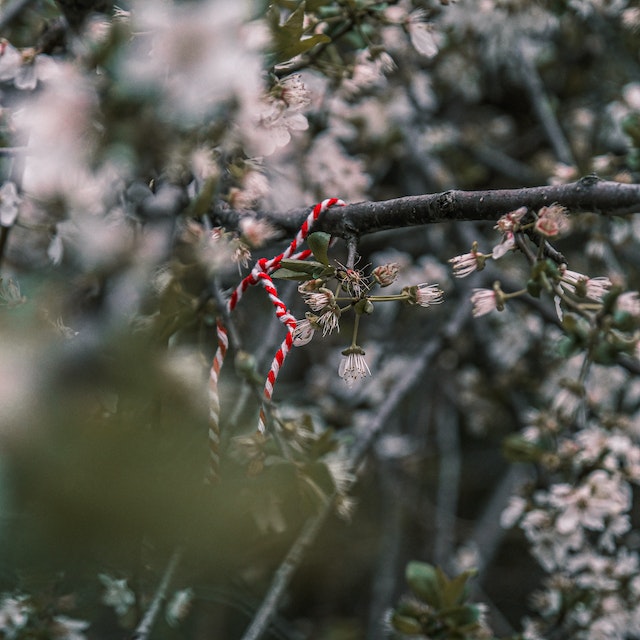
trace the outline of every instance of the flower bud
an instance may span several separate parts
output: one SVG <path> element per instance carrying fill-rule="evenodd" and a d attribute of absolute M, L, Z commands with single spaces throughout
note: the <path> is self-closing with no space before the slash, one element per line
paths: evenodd
<path fill-rule="evenodd" d="M 395 262 L 377 266 L 372 272 L 373 277 L 378 284 L 382 287 L 387 287 L 397 280 L 399 269 L 399 263 Z"/>

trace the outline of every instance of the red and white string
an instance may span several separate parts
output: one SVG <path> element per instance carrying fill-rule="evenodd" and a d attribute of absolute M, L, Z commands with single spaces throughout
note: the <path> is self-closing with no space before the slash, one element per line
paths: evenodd
<path fill-rule="evenodd" d="M 263 402 L 259 412 L 258 430 L 263 433 L 266 429 L 266 406 L 270 403 L 277 378 L 286 357 L 293 343 L 293 337 L 297 322 L 278 295 L 277 290 L 270 275 L 279 268 L 282 260 L 287 259 L 304 260 L 313 254 L 309 249 L 296 252 L 301 244 L 305 241 L 313 225 L 321 214 L 332 206 L 344 206 L 345 202 L 336 198 L 329 198 L 315 205 L 287 249 L 282 253 L 269 260 L 262 258 L 257 261 L 250 274 L 243 279 L 233 292 L 227 303 L 227 310 L 230 314 L 235 308 L 245 292 L 249 287 L 261 283 L 275 308 L 276 317 L 287 327 L 287 335 L 274 357 L 266 379 L 263 394 Z M 218 384 L 220 373 L 228 348 L 228 334 L 223 324 L 219 319 L 216 326 L 218 343 L 210 371 L 209 382 L 209 431 L 210 481 L 217 481 L 219 473 L 220 423 L 220 402 Z"/>

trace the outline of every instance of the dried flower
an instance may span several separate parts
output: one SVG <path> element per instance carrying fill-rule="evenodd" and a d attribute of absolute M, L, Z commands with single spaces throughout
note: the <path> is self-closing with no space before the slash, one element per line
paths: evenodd
<path fill-rule="evenodd" d="M 338 306 L 334 305 L 318 317 L 317 323 L 323 328 L 323 337 L 337 329 L 339 330 L 339 321 L 341 313 Z"/>
<path fill-rule="evenodd" d="M 394 283 L 397 279 L 399 273 L 400 267 L 399 263 L 394 262 L 381 265 L 372 270 L 372 275 L 375 281 L 382 287 L 386 287 Z"/>
<path fill-rule="evenodd" d="M 335 306 L 335 298 L 332 292 L 323 287 L 316 291 L 304 294 L 304 301 L 313 311 L 319 313 L 324 311 L 324 310 Z"/>
<path fill-rule="evenodd" d="M 498 220 L 494 228 L 499 230 L 504 233 L 505 233 L 517 230 L 520 222 L 528 210 L 527 207 L 523 206 L 504 215 Z"/>
<path fill-rule="evenodd" d="M 369 289 L 367 278 L 361 270 L 342 267 L 342 269 L 338 270 L 336 276 L 341 281 L 342 289 L 355 297 L 360 297 L 364 291 Z"/>
<path fill-rule="evenodd" d="M 261 247 L 277 235 L 277 231 L 273 225 L 267 221 L 250 217 L 241 218 L 240 227 L 242 235 L 242 239 L 251 247 L 255 249 Z"/>
<path fill-rule="evenodd" d="M 235 238 L 231 240 L 232 257 L 233 261 L 237 263 L 239 267 L 248 268 L 249 259 L 251 258 L 251 251 L 248 245 L 239 238 Z"/>
<path fill-rule="evenodd" d="M 495 290 L 491 289 L 475 288 L 471 298 L 471 300 L 473 307 L 472 313 L 474 317 L 479 317 L 487 314 L 497 309 L 497 295 Z"/>
<path fill-rule="evenodd" d="M 610 279 L 606 277 L 589 278 L 588 276 L 567 269 L 565 264 L 560 267 L 561 279 L 561 283 L 572 293 L 579 297 L 586 297 L 597 301 L 602 302 L 603 297 L 612 286 Z"/>
<path fill-rule="evenodd" d="M 341 360 L 338 371 L 339 376 L 344 380 L 348 387 L 352 387 L 355 382 L 371 374 L 370 370 L 365 359 L 365 353 L 363 349 L 357 345 L 353 345 L 342 352 L 343 357 Z"/>
<path fill-rule="evenodd" d="M 463 278 L 478 270 L 483 270 L 485 263 L 485 258 L 483 254 L 478 251 L 478 246 L 476 242 L 474 242 L 470 252 L 451 258 L 449 261 L 452 265 L 454 276 L 458 278 Z"/>
<path fill-rule="evenodd" d="M 296 322 L 296 328 L 293 335 L 293 346 L 303 346 L 309 343 L 313 337 L 315 331 L 321 327 L 318 321 L 318 317 L 311 314 L 307 313 L 305 318 Z"/>
<path fill-rule="evenodd" d="M 423 283 L 416 286 L 403 287 L 402 293 L 407 297 L 407 301 L 411 304 L 416 304 L 424 307 L 428 307 L 435 304 L 441 304 L 443 301 L 443 292 L 436 283 L 431 285 Z"/>
<path fill-rule="evenodd" d="M 547 237 L 554 237 L 568 230 L 569 226 L 569 218 L 564 207 L 556 204 L 547 207 L 543 207 L 539 210 L 537 219 L 534 226 L 535 231 L 540 234 Z"/>

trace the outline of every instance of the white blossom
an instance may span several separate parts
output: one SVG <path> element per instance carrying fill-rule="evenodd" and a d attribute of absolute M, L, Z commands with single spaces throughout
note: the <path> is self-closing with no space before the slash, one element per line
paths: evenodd
<path fill-rule="evenodd" d="M 123 617 L 135 603 L 135 596 L 133 592 L 129 587 L 127 583 L 127 579 L 117 579 L 112 577 L 107 574 L 99 574 L 99 578 L 105 588 L 102 598 L 102 603 L 113 608 L 118 616 Z"/>
<path fill-rule="evenodd" d="M 443 292 L 438 285 L 434 284 L 431 285 L 426 283 L 417 285 L 416 294 L 416 304 L 424 307 L 428 307 L 432 305 L 443 303 Z"/>
<path fill-rule="evenodd" d="M 12 182 L 5 182 L 0 189 L 0 225 L 4 227 L 11 227 L 14 223 L 18 215 L 19 205 L 21 203 L 21 199 L 17 192 L 16 185 Z"/>
<path fill-rule="evenodd" d="M 166 618 L 167 622 L 170 626 L 175 627 L 187 616 L 193 602 L 194 596 L 194 591 L 190 588 L 189 588 L 176 591 L 171 599 L 168 603 L 166 609 Z"/>
<path fill-rule="evenodd" d="M 365 358 L 365 353 L 360 347 L 352 346 L 344 351 L 339 367 L 338 372 L 339 376 L 344 380 L 348 387 L 352 387 L 354 383 L 367 376 L 372 375 Z"/>
<path fill-rule="evenodd" d="M 294 330 L 293 345 L 296 346 L 303 346 L 309 343 L 312 339 L 318 325 L 316 321 L 312 321 L 308 316 L 306 318 L 296 321 L 296 329 Z"/>
<path fill-rule="evenodd" d="M 239 100 L 241 110 L 254 108 L 262 91 L 260 49 L 266 42 L 266 33 L 253 24 L 246 24 L 250 9 L 246 1 L 174 4 L 151 1 L 139 3 L 132 15 L 133 30 L 136 35 L 122 60 L 121 73 L 131 88 L 140 91 L 160 91 L 170 109 L 166 113 L 196 119 L 234 98 Z"/>
<path fill-rule="evenodd" d="M 54 640 L 86 640 L 86 636 L 83 632 L 91 625 L 88 621 L 73 619 L 67 616 L 59 615 L 53 619 L 52 631 Z"/>
<path fill-rule="evenodd" d="M 449 261 L 452 265 L 454 276 L 458 278 L 464 278 L 479 269 L 483 266 L 483 255 L 473 248 L 470 252 L 453 257 Z"/>
<path fill-rule="evenodd" d="M 528 502 L 522 496 L 511 496 L 508 505 L 502 512 L 500 518 L 500 523 L 503 528 L 510 528 L 514 526 L 522 516 L 524 513 Z"/>
<path fill-rule="evenodd" d="M 411 13 L 406 23 L 406 27 L 412 44 L 418 53 L 428 58 L 433 58 L 438 54 L 442 40 L 442 34 L 438 32 L 433 24 L 426 21 L 425 14 L 423 10 L 418 9 Z"/>
<path fill-rule="evenodd" d="M 3 598 L 0 602 L 0 629 L 9 639 L 17 637 L 18 632 L 27 624 L 31 608 L 27 597 L 20 595 L 15 596 L 4 594 Z"/>

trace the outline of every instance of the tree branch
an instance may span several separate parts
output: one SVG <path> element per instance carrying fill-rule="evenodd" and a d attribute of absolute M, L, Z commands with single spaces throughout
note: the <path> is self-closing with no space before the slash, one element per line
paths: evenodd
<path fill-rule="evenodd" d="M 576 182 L 567 184 L 514 189 L 475 191 L 452 190 L 440 193 L 403 197 L 385 201 L 356 203 L 328 209 L 315 224 L 314 230 L 327 232 L 334 236 L 345 238 L 362 236 L 379 231 L 424 225 L 449 221 L 494 221 L 506 213 L 522 206 L 535 210 L 556 202 L 572 212 L 589 211 L 609 216 L 626 214 L 640 211 L 640 185 L 605 181 L 593 176 L 587 176 Z M 214 223 L 229 228 L 236 228 L 241 218 L 247 215 L 255 215 L 268 221 L 283 232 L 283 236 L 295 233 L 306 219 L 309 211 L 308 207 L 295 209 L 284 213 L 262 212 L 258 214 L 249 211 L 219 210 L 212 214 Z"/>

